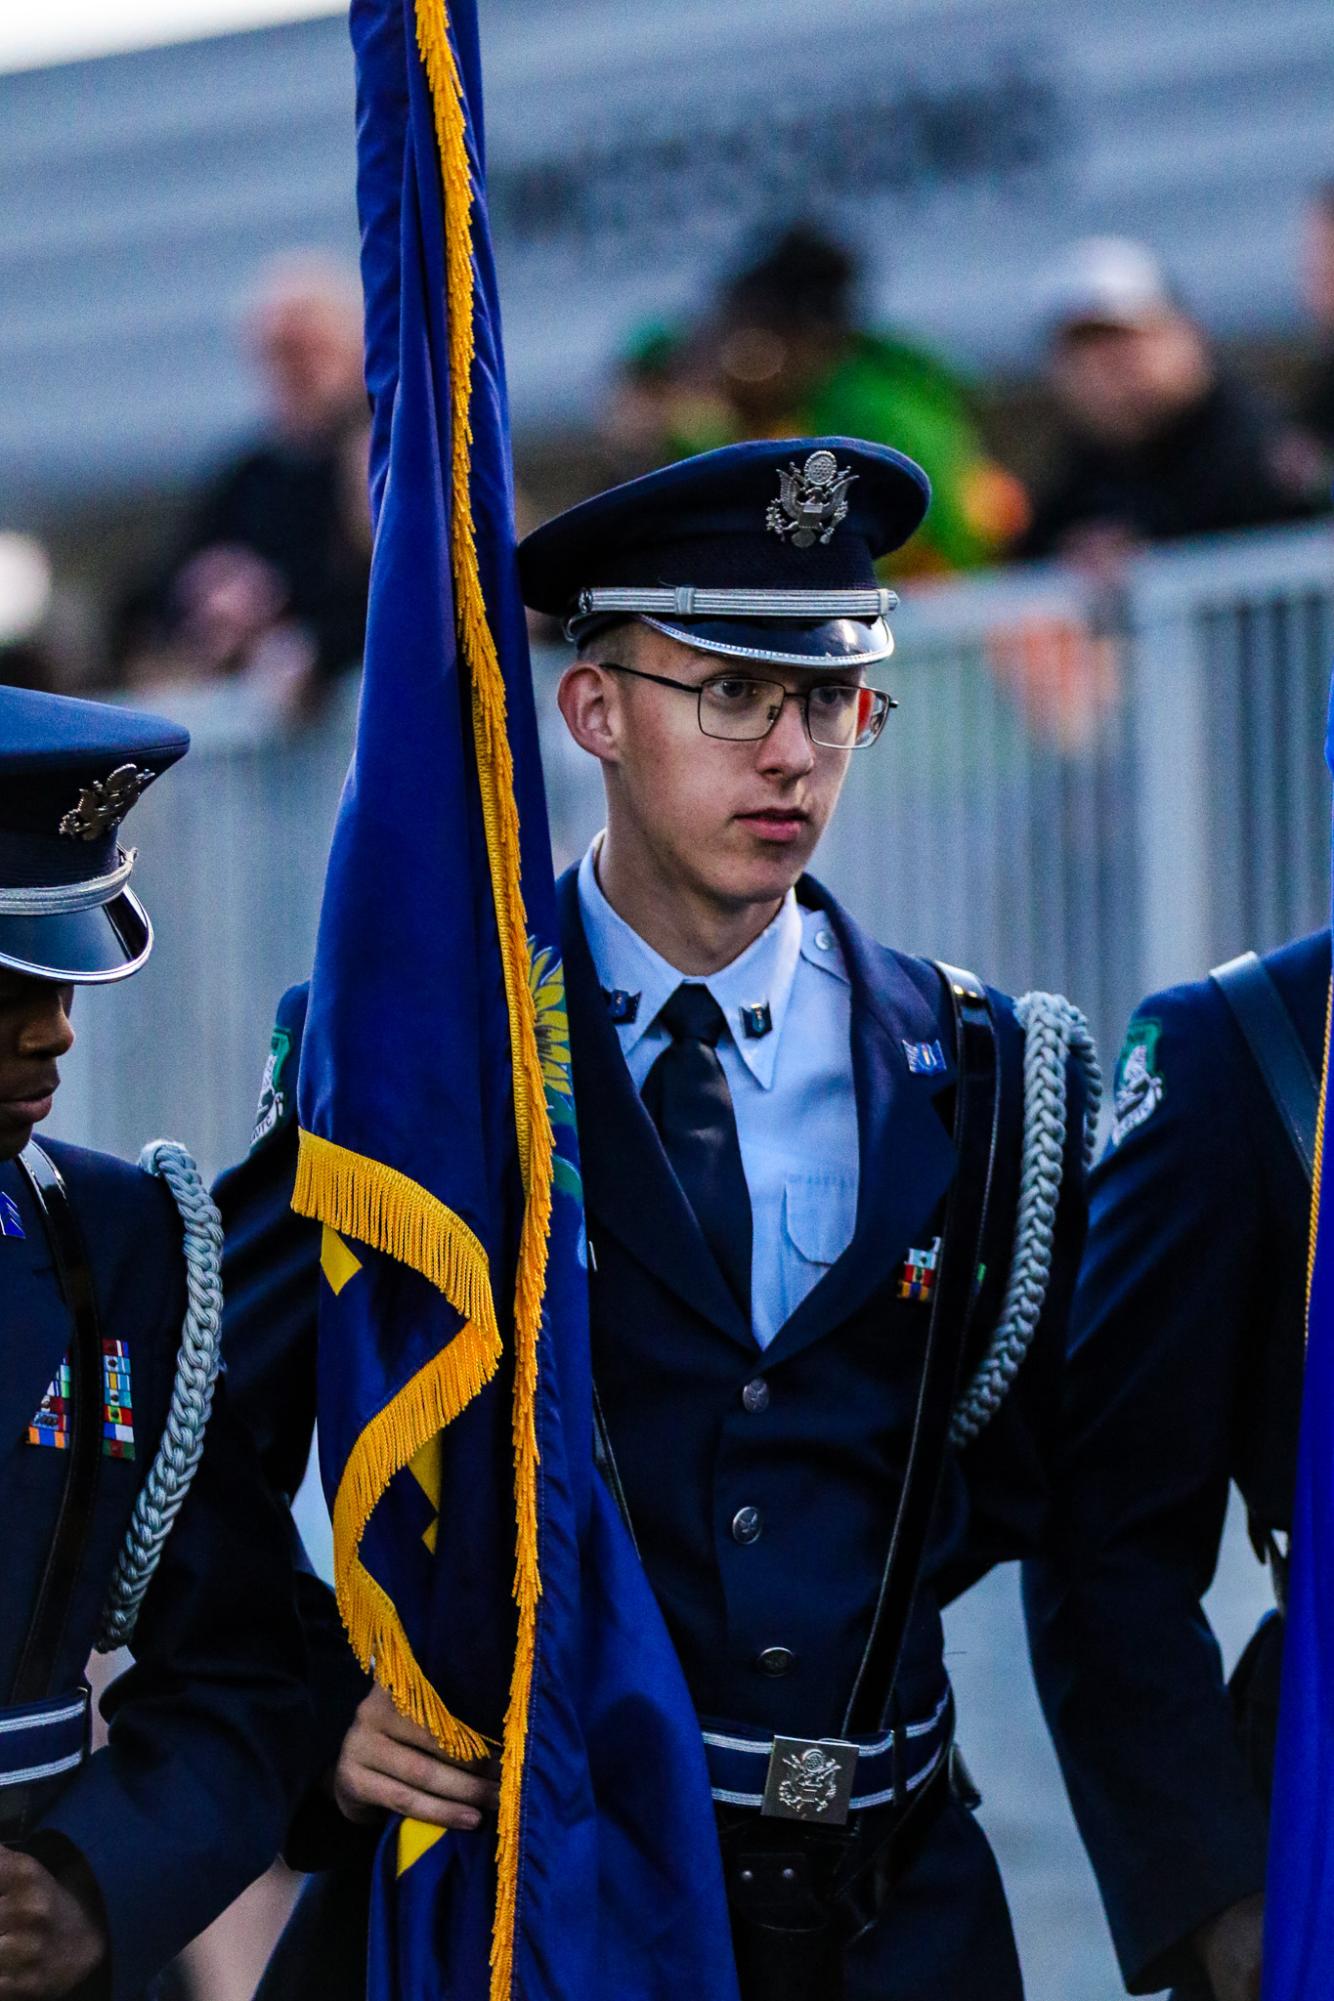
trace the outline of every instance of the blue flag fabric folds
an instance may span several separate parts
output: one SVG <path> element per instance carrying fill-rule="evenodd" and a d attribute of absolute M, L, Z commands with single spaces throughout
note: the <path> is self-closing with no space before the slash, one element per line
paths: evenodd
<path fill-rule="evenodd" d="M 1278 1744 L 1272 1804 L 1264 1953 L 1263 2001 L 1327 2001 L 1334 1992 L 1334 1180 L 1326 1170 L 1331 1157 L 1329 1077 L 1330 1050 L 1327 1032 L 1318 1124 L 1301 1437 L 1292 1527 Z M 1334 699 L 1325 756 L 1334 770 Z"/>
<path fill-rule="evenodd" d="M 358 736 L 332 845 L 299 1077 L 300 1151 L 295 1207 L 323 1224 L 319 1418 L 340 1608 L 357 1655 L 451 1756 L 500 1756 L 500 1826 L 467 1836 L 396 1822 L 381 1845 L 374 1909 L 369 1991 L 387 2001 L 668 2001 L 736 2001 L 726 1913 L 701 1737 L 668 1636 L 626 1533 L 592 1467 L 591 1394 L 582 1204 L 563 978 L 522 606 L 515 575 L 507 415 L 496 296 L 485 215 L 475 1 L 353 0 L 375 545 Z"/>

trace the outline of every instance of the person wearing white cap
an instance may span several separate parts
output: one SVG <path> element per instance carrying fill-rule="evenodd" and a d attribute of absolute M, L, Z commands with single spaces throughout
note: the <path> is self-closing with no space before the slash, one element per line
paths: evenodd
<path fill-rule="evenodd" d="M 1052 477 L 1039 491 L 1032 526 L 1019 553 L 1026 556 L 1058 556 L 1102 566 L 1143 544 L 1287 520 L 1311 511 L 1316 499 L 1287 446 L 1283 426 L 1248 388 L 1220 369 L 1204 331 L 1180 303 L 1157 260 L 1146 247 L 1129 239 L 1094 236 L 1072 245 L 1048 271 L 1038 287 L 1050 385 L 1065 429 L 1064 448 Z"/>

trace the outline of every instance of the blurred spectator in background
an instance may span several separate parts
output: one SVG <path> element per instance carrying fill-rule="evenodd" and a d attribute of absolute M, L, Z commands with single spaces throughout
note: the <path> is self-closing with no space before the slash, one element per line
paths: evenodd
<path fill-rule="evenodd" d="M 48 692 L 69 691 L 69 681 L 52 631 L 53 585 L 52 569 L 46 550 L 35 537 L 12 531 L 0 532 L 0 684 Z"/>
<path fill-rule="evenodd" d="M 1318 343 L 1300 413 L 1303 427 L 1324 451 L 1323 471 L 1328 480 L 1334 447 L 1334 180 L 1317 189 L 1309 204 L 1305 220 L 1303 286 L 1306 302 L 1316 328 Z"/>
<path fill-rule="evenodd" d="M 221 471 L 201 497 L 166 573 L 128 596 L 122 607 L 117 648 L 125 678 L 134 684 L 243 674 L 269 684 L 280 705 L 300 713 L 341 672 L 359 663 L 363 644 L 371 540 L 367 490 L 368 413 L 362 366 L 362 305 L 356 276 L 320 257 L 282 258 L 266 268 L 246 317 L 246 336 L 268 407 L 268 435 Z"/>
<path fill-rule="evenodd" d="M 933 502 L 926 524 L 895 561 L 895 574 L 953 571 L 989 562 L 1023 529 L 1028 517 L 1026 496 L 1016 480 L 987 456 L 962 383 L 939 359 L 893 336 L 863 328 L 859 316 L 860 261 L 852 251 L 808 223 L 789 226 L 722 286 L 714 304 L 695 327 L 650 326 L 641 330 L 624 359 L 613 419 L 622 442 L 659 463 L 752 436 L 848 435 L 897 446 L 925 466 L 933 483 Z"/>
<path fill-rule="evenodd" d="M 1220 370 L 1203 332 L 1173 297 L 1155 257 L 1140 244 L 1119 238 L 1090 238 L 1072 247 L 1044 286 L 1049 378 L 1067 432 L 1063 460 L 1036 502 L 1033 522 L 1018 551 L 1022 556 L 1060 556 L 1098 570 L 1113 568 L 1138 545 L 1282 521 L 1313 512 L 1319 500 L 1306 455 L 1293 450 L 1292 434 L 1249 390 Z"/>

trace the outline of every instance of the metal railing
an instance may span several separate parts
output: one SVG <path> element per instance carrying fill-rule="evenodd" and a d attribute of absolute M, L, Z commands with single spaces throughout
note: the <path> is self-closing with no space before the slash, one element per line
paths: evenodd
<path fill-rule="evenodd" d="M 1001 987 L 1063 989 L 1087 1010 L 1109 1057 L 1135 999 L 1250 945 L 1263 950 L 1328 921 L 1330 813 L 1323 747 L 1334 637 L 1334 527 L 1323 524 L 1154 552 L 1135 561 L 1116 590 L 1098 589 L 1056 568 L 1007 573 L 911 593 L 895 621 L 897 655 L 877 675 L 901 700 L 878 748 L 853 762 L 844 799 L 817 859 L 817 872 L 882 939 L 970 966 Z M 128 987 L 81 996 L 76 1020 L 84 1046 L 69 1063 L 55 1130 L 124 1153 L 158 1130 L 185 1138 L 211 1172 L 245 1147 L 275 1000 L 309 969 L 327 844 L 352 734 L 351 690 L 316 726 L 286 734 L 229 692 L 172 705 L 195 730 L 192 756 L 135 811 L 142 886 L 159 934 L 153 962 Z M 598 769 L 566 740 L 551 698 L 560 659 L 542 654 L 535 663 L 556 860 L 574 857 L 601 821 Z"/>

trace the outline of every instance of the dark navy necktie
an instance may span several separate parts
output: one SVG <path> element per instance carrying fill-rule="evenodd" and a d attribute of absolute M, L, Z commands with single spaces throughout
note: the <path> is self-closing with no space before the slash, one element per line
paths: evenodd
<path fill-rule="evenodd" d="M 716 1047 L 727 1028 L 723 1012 L 707 988 L 699 983 L 682 983 L 656 1016 L 673 1038 L 647 1073 L 641 1098 L 660 1135 L 666 1153 L 714 1255 L 749 1323 L 752 1249 L 752 1218 L 731 1097 Z"/>

